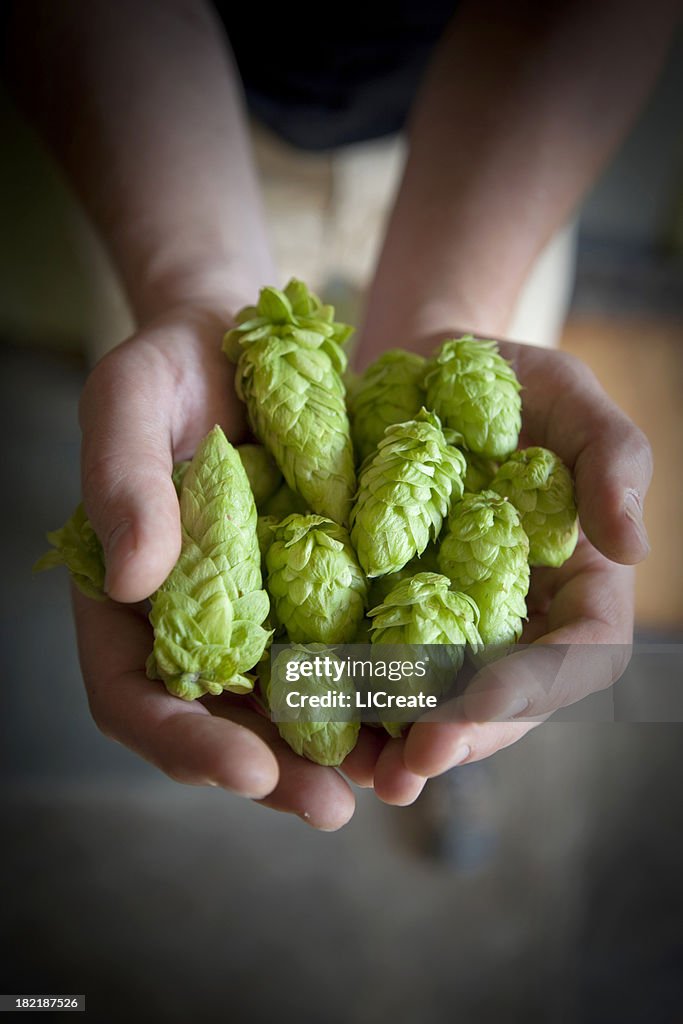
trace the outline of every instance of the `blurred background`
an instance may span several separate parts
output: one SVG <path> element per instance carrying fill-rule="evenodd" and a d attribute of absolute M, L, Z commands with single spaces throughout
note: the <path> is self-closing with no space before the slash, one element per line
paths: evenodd
<path fill-rule="evenodd" d="M 57 573 L 33 579 L 29 568 L 45 547 L 44 532 L 62 524 L 79 499 L 77 401 L 89 364 L 128 332 L 128 314 L 107 262 L 61 178 L 33 134 L 2 94 L 0 120 L 8 158 L 0 164 L 0 382 L 5 450 L 1 629 L 4 690 L 2 728 L 2 992 L 85 993 L 89 1011 L 99 1020 L 119 1020 L 136 1009 L 144 1019 L 166 1021 L 295 1018 L 302 1022 L 469 1022 L 680 1022 L 683 1018 L 683 803 L 680 798 L 683 729 L 677 724 L 551 722 L 491 761 L 484 773 L 465 766 L 409 809 L 391 809 L 359 790 L 357 816 L 339 834 L 315 834 L 302 823 L 218 792 L 183 788 L 99 734 L 90 719 L 78 669 L 66 579 Z M 675 652 L 683 637 L 683 157 L 683 39 L 679 38 L 661 81 L 632 133 L 558 244 L 573 274 L 565 275 L 568 313 L 560 344 L 590 364 L 608 392 L 648 434 L 655 453 L 655 477 L 645 510 L 653 554 L 638 571 L 637 640 Z M 362 301 L 362 286 L 401 159 L 400 140 L 353 148 L 341 158 L 320 154 L 301 160 L 257 129 L 254 138 L 284 277 L 295 271 L 352 316 Z M 530 302 L 520 313 L 514 337 L 536 339 L 559 328 Z M 639 660 L 618 687 L 646 688 L 645 672 L 674 674 L 675 660 Z M 335 263 L 324 267 L 318 255 L 330 232 L 338 232 Z M 297 222 L 298 250 L 288 249 L 292 220 Z M 376 223 L 358 207 L 357 196 L 365 196 Z"/>

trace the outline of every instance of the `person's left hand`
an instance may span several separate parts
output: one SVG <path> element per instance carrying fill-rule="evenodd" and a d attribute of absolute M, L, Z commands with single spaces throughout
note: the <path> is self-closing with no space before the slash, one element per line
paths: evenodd
<path fill-rule="evenodd" d="M 651 451 L 645 436 L 608 397 L 586 365 L 565 353 L 501 341 L 501 354 L 512 363 L 523 386 L 523 428 L 519 446 L 542 445 L 558 453 L 574 474 L 582 533 L 575 552 L 561 569 L 539 568 L 532 569 L 527 622 L 520 643 L 531 644 L 481 670 L 445 715 L 443 708 L 411 726 L 401 739 L 387 739 L 374 735 L 365 740 L 356 764 L 352 754 L 344 768 L 352 779 L 367 785 L 371 778 L 378 796 L 390 804 L 409 804 L 418 796 L 427 779 L 458 765 L 487 757 L 518 740 L 554 712 L 612 684 L 627 667 L 632 639 L 634 607 L 632 565 L 645 557 L 649 549 L 642 519 L 642 503 L 652 475 Z"/>

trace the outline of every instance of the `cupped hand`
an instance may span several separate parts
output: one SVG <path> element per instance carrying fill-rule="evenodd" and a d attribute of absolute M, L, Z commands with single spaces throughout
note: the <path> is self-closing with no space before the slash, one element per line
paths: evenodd
<path fill-rule="evenodd" d="M 501 341 L 501 352 L 513 365 L 522 384 L 523 422 L 520 446 L 541 445 L 558 453 L 573 472 L 582 534 L 574 554 L 561 569 L 533 568 L 528 601 L 528 620 L 520 643 L 530 645 L 478 672 L 463 695 L 449 708 L 415 723 L 403 738 L 385 741 L 374 760 L 373 781 L 378 796 L 390 803 L 409 804 L 419 793 L 426 778 L 439 775 L 455 765 L 480 760 L 517 741 L 554 712 L 614 683 L 628 663 L 633 630 L 633 565 L 646 557 L 649 549 L 641 512 L 652 473 L 652 456 L 646 437 L 610 399 L 585 364 L 565 353 Z"/>
<path fill-rule="evenodd" d="M 92 715 L 103 733 L 129 747 L 179 782 L 220 786 L 283 811 L 297 814 L 314 827 L 332 830 L 344 824 L 354 812 L 353 792 L 339 773 L 294 755 L 250 699 L 223 695 L 187 703 L 169 694 L 160 683 L 146 679 L 145 662 L 154 641 L 143 603 L 166 578 L 178 558 L 181 540 L 179 508 L 171 473 L 174 462 L 191 457 L 200 440 L 217 422 L 235 444 L 248 436 L 243 408 L 234 395 L 233 370 L 221 350 L 221 338 L 229 318 L 227 312 L 180 306 L 152 322 L 106 356 L 94 369 L 84 387 L 80 408 L 82 435 L 82 483 L 85 508 L 105 550 L 107 602 L 94 602 L 74 590 L 73 601 L 81 664 Z"/>

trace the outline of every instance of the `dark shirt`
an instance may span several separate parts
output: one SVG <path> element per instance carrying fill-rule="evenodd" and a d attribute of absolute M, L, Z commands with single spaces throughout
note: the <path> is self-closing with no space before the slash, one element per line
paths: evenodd
<path fill-rule="evenodd" d="M 308 150 L 324 150 L 397 132 L 402 128 L 432 52 L 454 10 L 455 0 L 397 0 L 381 6 L 374 0 L 343 2 L 334 5 L 277 3 L 265 7 L 250 0 L 217 1 L 215 5 L 230 40 L 243 81 L 251 113 L 291 144 Z"/>

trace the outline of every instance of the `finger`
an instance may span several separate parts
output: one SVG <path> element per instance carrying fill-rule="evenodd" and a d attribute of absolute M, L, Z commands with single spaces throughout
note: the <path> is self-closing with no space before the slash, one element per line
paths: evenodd
<path fill-rule="evenodd" d="M 356 745 L 342 763 L 341 770 L 355 784 L 364 788 L 369 788 L 373 786 L 376 763 L 387 741 L 387 736 L 384 729 L 378 729 L 367 727 L 362 727 Z"/>
<path fill-rule="evenodd" d="M 277 810 L 295 814 L 311 827 L 323 831 L 336 831 L 345 825 L 352 818 L 355 808 L 355 799 L 349 785 L 335 769 L 318 765 L 296 754 L 284 744 L 274 748 L 280 769 L 280 781 L 273 792 L 259 802 L 264 806 Z"/>
<path fill-rule="evenodd" d="M 518 741 L 539 724 L 539 722 L 485 723 L 452 723 L 428 721 L 416 723 L 412 728 L 407 738 L 403 758 L 408 769 L 431 778 L 441 774 L 456 766 L 481 760 Z"/>
<path fill-rule="evenodd" d="M 630 659 L 631 649 L 629 645 L 616 645 L 581 641 L 582 625 L 556 630 L 528 647 L 485 667 L 473 680 L 459 701 L 462 717 L 469 721 L 480 723 L 519 720 L 525 721 L 545 718 L 554 712 L 578 702 L 591 694 L 611 687 L 624 672 Z M 588 625 L 586 635 L 595 634 L 596 629 Z"/>
<path fill-rule="evenodd" d="M 80 418 L 83 435 L 82 454 L 82 485 L 85 508 L 104 549 L 106 566 L 106 591 L 116 601 L 133 602 L 149 596 L 166 578 L 176 562 L 180 549 L 180 527 L 178 502 L 172 480 L 172 446 L 169 416 L 174 404 L 174 381 L 159 349 L 137 342 L 122 346 L 103 359 L 94 370 L 85 386 L 80 405 Z"/>
<path fill-rule="evenodd" d="M 375 792 L 380 799 L 387 803 L 400 806 L 406 806 L 414 802 L 420 794 L 426 782 L 426 776 L 412 771 L 406 767 L 403 756 L 403 752 L 406 741 L 404 738 L 395 738 L 387 742 L 378 759 L 375 770 L 374 783 Z"/>
<path fill-rule="evenodd" d="M 76 621 L 79 652 L 90 708 L 96 723 L 105 735 L 121 743 L 153 764 L 176 781 L 193 785 L 213 784 L 251 798 L 263 798 L 276 787 L 278 779 L 277 762 L 267 745 L 252 731 L 240 724 L 212 716 L 200 702 L 185 702 L 169 694 L 160 682 L 148 680 L 140 668 L 151 649 L 152 635 L 146 620 L 136 609 L 108 602 L 94 602 L 73 589 L 72 596 Z"/>
<path fill-rule="evenodd" d="M 649 545 L 643 519 L 643 505 L 652 475 L 652 453 L 646 437 L 606 394 L 591 371 L 579 360 L 564 353 L 550 352 L 528 346 L 514 346 L 519 375 L 524 386 L 523 427 L 525 435 L 555 451 L 574 472 L 578 507 L 582 527 L 590 540 L 607 558 L 626 564 L 634 564 L 647 556 Z"/>
<path fill-rule="evenodd" d="M 276 726 L 258 714 L 249 725 L 271 747 L 279 767 L 279 780 L 277 786 L 260 803 L 269 808 L 296 815 L 312 827 L 324 831 L 336 831 L 349 821 L 355 811 L 355 798 L 348 784 L 334 768 L 319 765 L 295 753 L 279 735 Z M 246 722 L 253 713 L 244 705 L 233 705 L 228 713 L 237 721 Z"/>

